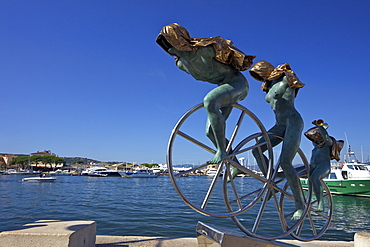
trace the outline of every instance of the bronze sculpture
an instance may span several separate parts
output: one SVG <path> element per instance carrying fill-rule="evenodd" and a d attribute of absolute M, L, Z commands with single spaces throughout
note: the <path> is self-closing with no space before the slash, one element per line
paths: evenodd
<path fill-rule="evenodd" d="M 225 138 L 225 122 L 232 110 L 232 105 L 242 100 L 247 96 L 249 89 L 248 81 L 240 71 L 248 69 L 252 64 L 255 56 L 245 54 L 236 48 L 230 40 L 224 39 L 218 36 L 209 38 L 191 38 L 187 30 L 177 23 L 173 23 L 162 28 L 162 29 L 156 40 L 156 41 L 166 52 L 175 57 L 176 65 L 182 70 L 191 75 L 196 79 L 218 85 L 205 96 L 204 103 L 208 116 L 206 130 L 206 135 L 210 139 L 217 149 L 217 151 L 213 158 L 206 163 L 217 164 L 227 157 L 226 150 L 227 141 Z"/>
<path fill-rule="evenodd" d="M 304 210 L 304 206 L 300 191 L 299 183 L 300 183 L 297 173 L 292 164 L 293 159 L 297 152 L 299 147 L 303 128 L 303 121 L 299 112 L 295 109 L 294 102 L 299 89 L 303 87 L 304 85 L 290 68 L 289 64 L 280 65 L 276 68 L 267 61 L 260 61 L 251 68 L 250 73 L 255 79 L 263 82 L 262 89 L 266 94 L 265 99 L 270 105 L 275 114 L 276 124 L 268 131 L 284 138 L 284 141 L 280 138 L 271 136 L 270 140 L 273 147 L 282 142 L 282 148 L 278 162 L 280 167 L 282 167 L 284 174 L 293 193 L 296 209 L 292 217 L 293 220 L 299 220 Z M 268 164 L 267 158 L 264 155 L 265 161 L 261 160 L 259 153 L 259 149 L 255 148 L 252 152 L 261 170 L 266 176 L 267 168 L 264 164 Z M 266 151 L 266 146 L 261 146 L 262 153 Z M 264 142 L 263 136 L 258 142 Z"/>
<path fill-rule="evenodd" d="M 311 122 L 316 126 L 303 133 L 313 143 L 314 147 L 311 157 L 310 164 L 310 174 L 309 178 L 313 186 L 313 190 L 315 194 L 318 203 L 317 206 L 317 211 L 324 211 L 323 196 L 323 189 L 321 183 L 322 179 L 327 176 L 330 172 L 330 160 L 335 159 L 339 162 L 340 158 L 339 155 L 344 143 L 344 140 L 337 140 L 329 135 L 327 131 L 328 125 L 327 123 L 320 119 Z"/>
<path fill-rule="evenodd" d="M 310 225 L 312 232 L 307 233 L 297 229 L 302 226 L 306 219 L 312 220 L 312 213 L 318 211 L 310 209 L 315 202 L 308 201 L 307 194 L 311 195 L 311 185 L 306 193 L 301 189 L 299 176 L 304 177 L 310 169 L 307 161 L 303 153 L 299 148 L 303 126 L 302 118 L 293 105 L 299 89 L 304 86 L 287 63 L 276 67 L 265 61 L 259 62 L 249 71 L 254 78 L 263 82 L 262 89 L 266 94 L 265 99 L 270 105 L 276 116 L 276 123 L 268 133 L 258 118 L 248 109 L 236 103 L 246 97 L 249 89 L 247 79 L 239 72 L 249 68 L 255 56 L 246 55 L 240 51 L 230 41 L 220 37 L 202 38 L 191 38 L 186 29 L 177 23 L 164 26 L 155 41 L 168 53 L 175 58 L 176 64 L 180 69 L 191 75 L 197 80 L 209 82 L 218 86 L 207 94 L 202 104 L 198 104 L 187 111 L 181 117 L 172 130 L 167 149 L 167 161 L 170 177 L 175 189 L 183 201 L 194 210 L 204 215 L 216 217 L 232 217 L 236 225 L 244 232 L 250 236 L 271 240 L 291 234 L 294 238 L 305 241 L 315 239 L 321 236 L 329 226 L 331 220 L 332 202 L 330 193 L 324 196 L 328 210 L 317 215 L 322 221 L 318 224 Z M 208 163 L 220 163 L 216 174 L 212 180 L 207 181 L 209 188 L 200 194 L 201 201 L 188 196 L 188 191 L 192 195 L 195 189 L 182 183 L 180 178 L 206 166 L 204 163 L 189 170 L 178 173 L 175 169 L 173 161 L 176 156 L 176 142 L 178 136 L 182 140 L 214 155 Z M 207 110 L 207 136 L 216 147 L 217 151 L 211 148 L 201 140 L 195 136 L 187 134 L 187 130 L 182 127 L 189 117 L 203 107 Z M 268 221 L 276 214 L 281 223 L 283 232 L 262 234 L 256 232 L 265 212 Z M 259 131 L 244 138 L 234 146 L 238 131 L 243 122 L 244 116 L 249 116 L 258 127 Z M 238 172 L 242 172 L 257 180 L 260 186 L 244 192 L 233 179 Z M 239 156 L 251 150 L 264 176 L 257 174 L 248 167 L 242 167 L 238 161 Z M 229 138 L 225 138 L 225 123 L 233 108 L 241 112 L 233 132 Z M 241 221 L 237 218 L 250 209 L 253 215 L 258 209 L 254 222 Z M 273 164 L 273 147 L 282 142 L 283 147 L 277 164 Z M 292 163 L 294 157 L 297 152 L 304 166 L 294 169 Z M 219 210 L 218 206 L 222 205 L 218 199 L 222 198 L 226 208 Z M 217 184 L 222 183 L 222 196 L 220 197 Z M 222 181 L 217 181 L 221 172 L 225 172 Z M 320 173 L 321 169 L 317 169 L 312 178 L 316 180 L 315 175 Z M 275 204 L 276 212 L 269 207 Z M 283 172 L 278 172 L 279 168 L 283 168 Z M 211 204 L 217 207 L 206 207 Z M 286 215 L 284 209 L 290 211 Z M 197 190 L 199 184 L 194 184 Z M 273 195 L 275 200 L 269 200 Z M 326 192 L 329 190 L 323 185 Z"/>

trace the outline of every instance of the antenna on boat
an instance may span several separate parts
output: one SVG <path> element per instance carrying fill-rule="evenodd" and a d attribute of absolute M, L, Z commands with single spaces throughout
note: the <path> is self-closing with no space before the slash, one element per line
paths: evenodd
<path fill-rule="evenodd" d="M 357 157 L 353 151 L 351 151 L 351 147 L 348 140 L 346 133 L 344 133 L 345 135 L 346 140 L 347 144 L 348 152 L 344 155 L 345 159 L 344 157 L 345 162 L 359 162 L 358 158 Z M 354 159 L 355 160 L 351 160 L 352 156 Z"/>
<path fill-rule="evenodd" d="M 350 152 L 350 147 L 347 136 L 346 132 L 344 132 L 345 137 L 347 146 L 347 153 L 344 154 L 344 161 L 347 162 L 347 159 L 346 159 L 348 156 Z"/>

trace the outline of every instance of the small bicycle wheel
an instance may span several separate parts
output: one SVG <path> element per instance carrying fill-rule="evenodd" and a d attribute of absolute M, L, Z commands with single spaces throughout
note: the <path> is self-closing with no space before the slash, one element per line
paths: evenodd
<path fill-rule="evenodd" d="M 267 240 L 271 240 L 285 237 L 295 230 L 303 221 L 308 210 L 307 204 L 300 219 L 298 220 L 291 220 L 285 216 L 288 215 L 292 216 L 296 209 L 295 208 L 294 198 L 289 189 L 286 179 L 279 166 L 275 165 L 271 176 L 263 180 L 262 181 L 263 175 L 255 176 L 251 176 L 248 183 L 252 185 L 257 183 L 264 182 L 267 189 L 264 190 L 260 200 L 256 203 L 247 212 L 232 217 L 232 219 L 237 226 L 245 233 L 250 236 Z M 296 169 L 298 176 L 307 176 L 308 170 L 309 168 L 308 163 L 302 151 L 299 148 L 297 158 L 301 163 L 303 165 Z M 243 149 L 246 146 L 252 146 L 248 143 L 253 139 L 249 138 L 245 138 L 235 149 L 234 152 L 236 153 Z M 240 201 L 249 196 L 248 194 L 244 195 L 240 194 Z M 279 137 L 271 133 L 270 132 L 270 136 Z M 281 198 L 285 198 L 284 203 L 281 202 Z M 306 196 L 310 197 L 311 190 Z M 233 206 L 227 203 L 230 208 Z M 270 226 L 274 224 L 274 228 Z"/>
<path fill-rule="evenodd" d="M 306 196 L 306 204 L 310 207 L 303 221 L 299 225 L 291 234 L 295 239 L 303 241 L 309 241 L 314 240 L 320 237 L 325 233 L 329 226 L 332 218 L 333 210 L 333 203 L 331 194 L 328 187 L 325 182 L 321 181 L 323 188 L 323 195 L 324 211 L 317 211 L 317 199 L 313 193 L 311 201 L 308 201 L 310 197 Z M 310 193 L 308 192 L 313 189 L 309 179 L 302 179 L 303 185 L 306 185 L 305 193 Z"/>
<path fill-rule="evenodd" d="M 207 160 L 210 160 L 216 152 L 211 142 L 206 136 L 203 130 L 207 119 L 207 114 L 202 104 L 198 104 L 189 110 L 182 116 L 173 129 L 169 140 L 167 152 L 167 163 L 170 177 L 173 185 L 182 200 L 189 206 L 196 211 L 204 215 L 216 217 L 230 217 L 243 213 L 260 200 L 263 193 L 267 188 L 265 185 L 266 178 L 261 177 L 259 187 L 254 189 L 245 204 L 240 202 L 237 189 L 242 181 L 235 182 L 229 174 L 231 167 L 235 167 L 247 174 L 255 174 L 245 167 L 242 160 L 238 160 L 233 149 L 233 144 L 238 143 L 251 133 L 257 132 L 261 134 L 257 137 L 264 136 L 266 141 L 257 145 L 266 145 L 268 148 L 267 156 L 272 160 L 272 150 L 267 133 L 263 125 L 254 114 L 244 107 L 238 104 L 233 105 L 233 109 L 227 120 L 227 128 L 225 132 L 228 143 L 227 152 L 229 156 L 218 164 L 207 164 Z M 224 193 L 233 194 L 238 206 L 231 208 L 225 206 Z M 211 176 L 196 176 L 201 169 L 206 170 L 210 168 L 213 165 L 216 172 Z M 188 164 L 193 162 L 191 169 L 180 171 L 178 166 L 182 166 L 184 163 Z M 257 146 L 255 144 L 244 149 L 251 150 Z M 271 166 L 269 164 L 265 164 L 266 169 Z M 271 173 L 271 169 L 268 169 L 268 177 Z M 249 190 L 248 186 L 244 186 L 244 189 Z M 226 183 L 228 179 L 231 183 Z"/>

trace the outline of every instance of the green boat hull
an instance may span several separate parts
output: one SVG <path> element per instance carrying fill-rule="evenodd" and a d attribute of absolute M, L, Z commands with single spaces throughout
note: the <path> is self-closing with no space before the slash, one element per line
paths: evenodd
<path fill-rule="evenodd" d="M 353 196 L 357 196 L 370 197 L 370 180 L 342 180 L 324 179 L 324 182 L 328 185 L 331 194 L 349 195 Z M 303 188 L 307 188 L 308 186 L 307 179 L 301 179 L 301 183 Z"/>

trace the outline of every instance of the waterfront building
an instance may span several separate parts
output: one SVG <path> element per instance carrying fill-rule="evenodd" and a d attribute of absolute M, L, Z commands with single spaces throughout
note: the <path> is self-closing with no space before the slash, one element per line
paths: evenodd
<path fill-rule="evenodd" d="M 2 162 L 7 166 L 9 165 L 13 158 L 19 157 L 18 156 L 10 154 L 5 154 L 7 155 L 0 155 L 0 162 Z"/>
<path fill-rule="evenodd" d="M 50 150 L 45 150 L 41 152 L 40 151 L 34 152 L 36 153 L 31 153 L 30 156 L 55 156 L 57 155 L 53 153 L 52 154 Z"/>

